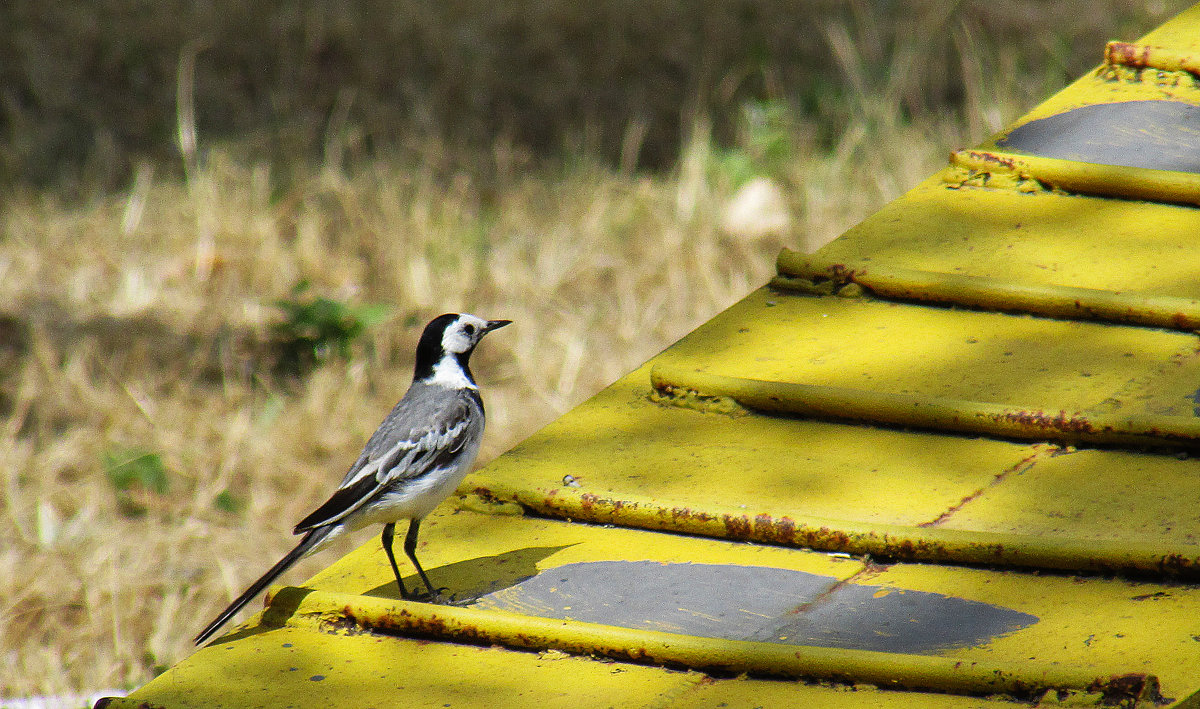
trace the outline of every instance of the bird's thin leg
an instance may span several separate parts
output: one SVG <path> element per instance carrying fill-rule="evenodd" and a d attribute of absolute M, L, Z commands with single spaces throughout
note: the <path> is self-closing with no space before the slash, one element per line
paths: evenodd
<path fill-rule="evenodd" d="M 381 539 L 383 547 L 388 558 L 395 575 L 401 597 L 405 599 L 410 599 L 411 597 L 402 581 L 394 555 L 392 547 L 395 523 L 386 523 L 384 527 Z M 405 549 L 407 550 L 407 541 Z"/>
<path fill-rule="evenodd" d="M 420 519 L 411 519 L 404 543 L 404 549 L 407 555 L 414 565 L 429 592 L 431 599 L 436 599 L 440 596 L 434 589 L 418 560 L 416 554 L 416 548 L 420 522 Z"/>

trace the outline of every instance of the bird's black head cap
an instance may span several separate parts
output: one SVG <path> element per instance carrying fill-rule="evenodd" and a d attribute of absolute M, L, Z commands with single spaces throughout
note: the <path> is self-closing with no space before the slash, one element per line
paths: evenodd
<path fill-rule="evenodd" d="M 446 328 L 454 323 L 458 319 L 458 314 L 452 313 L 446 313 L 435 318 L 427 324 L 418 343 L 415 362 L 414 380 L 421 380 L 432 376 L 434 366 L 440 361 L 444 354 L 442 346 L 442 341 Z"/>
<path fill-rule="evenodd" d="M 427 380 L 435 374 L 438 363 L 448 355 L 454 356 L 469 382 L 473 385 L 474 379 L 469 368 L 469 358 L 474 348 L 486 333 L 509 324 L 507 320 L 485 320 L 469 314 L 448 313 L 439 316 L 431 321 L 426 327 L 418 343 L 414 375 L 414 381 Z"/>

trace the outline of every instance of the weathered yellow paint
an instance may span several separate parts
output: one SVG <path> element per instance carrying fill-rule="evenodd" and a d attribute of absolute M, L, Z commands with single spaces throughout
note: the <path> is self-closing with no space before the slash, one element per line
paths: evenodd
<path fill-rule="evenodd" d="M 1162 202 L 1176 202 L 1195 205 L 1200 203 L 1200 174 L 1145 168 L 1107 165 L 998 151 L 962 150 L 951 154 L 951 165 L 961 170 L 949 170 L 944 179 L 953 187 L 991 187 L 998 180 L 1005 180 L 1003 186 L 1024 193 L 1032 192 L 1034 182 L 1048 188 L 1074 192 L 1132 199 L 1151 199 Z"/>
<path fill-rule="evenodd" d="M 743 408 L 769 413 L 831 418 L 1027 440 L 1146 447 L 1177 446 L 1192 449 L 1200 447 L 1200 422 L 1194 417 L 1151 415 L 1093 414 L 1067 410 L 1049 411 L 991 403 L 899 394 L 807 384 L 740 378 L 674 368 L 659 367 L 651 371 L 652 386 L 663 399 L 680 398 L 685 406 L 691 400 L 717 397 L 731 399 Z"/>
<path fill-rule="evenodd" d="M 1140 39 L 1138 43 L 1157 47 L 1172 48 L 1180 52 L 1200 52 L 1200 38 L 1194 29 L 1200 24 L 1200 5 L 1183 10 L 1176 16 Z"/>
<path fill-rule="evenodd" d="M 285 589 L 272 602 L 286 606 L 290 625 L 342 630 L 354 629 L 425 636 L 540 651 L 550 649 L 578 656 L 606 657 L 665 666 L 684 666 L 713 672 L 867 684 L 896 689 L 919 689 L 934 687 L 946 692 L 972 694 L 1040 695 L 1049 689 L 1104 690 L 1111 677 L 1124 677 L 1117 666 L 1106 668 L 1073 667 L 1057 662 L 1033 662 L 1013 659 L 1003 664 L 959 658 L 758 642 L 691 636 L 494 611 L 299 589 Z M 1151 684 L 1148 693 L 1158 693 L 1157 684 Z"/>
<path fill-rule="evenodd" d="M 317 632 L 307 628 L 284 627 L 202 649 L 129 697 L 110 702 L 109 709 L 145 709 L 151 707 L 263 709 L 277 707 L 333 707 L 349 709 L 396 706 L 433 709 L 474 707 L 526 709 L 531 706 L 567 709 L 626 706 L 629 696 L 671 697 L 705 681 L 702 673 L 669 671 L 654 667 L 598 661 L 557 652 L 529 653 L 497 648 L 366 634 L 355 635 Z"/>
<path fill-rule="evenodd" d="M 733 417 L 654 403 L 648 367 L 634 371 L 571 415 L 561 418 L 466 481 L 465 487 L 495 493 L 495 498 L 510 499 L 510 491 L 523 490 L 548 503 L 567 499 L 628 502 L 648 501 L 667 518 L 703 520 L 702 515 L 717 509 L 737 511 L 752 524 L 757 516 L 859 520 L 872 523 L 914 526 L 932 521 L 1006 471 L 1017 468 L 1038 451 L 1035 445 L 998 440 L 949 438 L 937 434 L 845 425 L 817 420 L 757 416 Z M 714 514 L 718 533 L 727 529 L 719 514 Z M 562 482 L 570 474 L 578 487 Z M 586 520 L 583 510 L 568 515 Z"/>
<path fill-rule="evenodd" d="M 826 261 L 856 263 L 864 260 L 897 268 L 995 278 L 1001 280 L 1200 300 L 1200 279 L 1195 278 L 1194 234 L 1200 233 L 1200 211 L 1188 206 L 1039 192 L 1031 194 L 969 186 L 956 189 L 948 188 L 942 175 L 935 175 L 822 249 L 819 256 Z"/>
<path fill-rule="evenodd" d="M 1132 52 L 1114 52 L 1106 47 L 1102 57 L 1106 60 L 1094 70 L 1084 75 L 1062 91 L 1043 102 L 991 140 L 979 146 L 988 149 L 995 147 L 995 141 L 1023 123 L 1055 115 L 1076 107 L 1116 101 L 1147 100 L 1174 100 L 1200 104 L 1200 92 L 1188 71 L 1182 70 L 1185 65 L 1193 65 L 1200 52 L 1196 29 L 1200 24 L 1200 10 L 1193 6 L 1133 43 L 1140 50 Z M 1151 62 L 1147 68 L 1137 61 L 1124 61 L 1129 54 L 1133 57 L 1150 56 Z"/>
<path fill-rule="evenodd" d="M 1060 455 L 1042 457 L 1007 483 L 991 487 L 937 527 L 944 529 L 966 529 L 1003 534 L 1022 534 L 1115 542 L 1130 550 L 1139 543 L 1151 542 L 1163 548 L 1188 549 L 1200 543 L 1200 515 L 1194 498 L 1182 493 L 1196 486 L 1197 461 L 1192 458 L 1113 450 L 1077 450 Z"/>
<path fill-rule="evenodd" d="M 976 517 L 953 508 L 946 514 L 921 525 L 901 525 L 763 512 L 748 512 L 745 508 L 711 503 L 701 508 L 665 508 L 656 500 L 628 495 L 604 497 L 591 493 L 561 492 L 513 487 L 489 478 L 477 477 L 472 482 L 490 498 L 515 501 L 533 511 L 576 520 L 785 545 L 890 559 L 976 564 L 1108 573 L 1149 573 L 1193 579 L 1200 575 L 1200 550 L 1190 529 L 1171 536 L 1118 534 L 1118 528 L 1102 526 L 1078 513 L 1076 525 L 1058 525 L 1045 532 L 1035 527 L 1027 531 L 1009 524 L 994 532 L 987 523 L 972 526 L 959 521 Z M 1189 501 L 1170 498 L 1164 517 L 1129 521 L 1171 529 L 1172 520 L 1187 519 Z M 1108 493 L 1097 504 L 1118 504 L 1123 488 L 1115 487 L 1112 469 L 1106 469 L 1106 475 L 1087 487 Z M 1027 496 L 1023 483 L 1003 488 L 1019 497 Z M 1097 515 L 1101 521 L 1110 521 L 1114 515 L 1103 510 Z M 1031 462 L 1010 472 L 1019 475 L 1033 466 Z M 1069 504 L 1072 499 L 1068 493 L 1060 499 Z M 978 497 L 986 494 L 990 487 L 979 490 Z"/>
<path fill-rule="evenodd" d="M 824 386 L 917 397 L 985 402 L 1049 412 L 1092 410 L 1114 395 L 1131 399 L 1152 383 L 1176 379 L 1181 387 L 1191 383 L 1184 361 L 1195 358 L 1198 342 L 1194 333 L 1115 327 L 1100 323 L 1057 320 L 987 312 L 925 307 L 868 299 L 828 297 L 798 297 L 763 289 L 751 294 L 652 361 L 660 370 L 689 371 L 749 379 Z M 1154 400 L 1153 406 L 1172 405 L 1177 394 L 1191 394 L 1194 386 L 1164 393 L 1167 400 Z M 649 374 L 637 373 L 636 387 L 645 390 Z M 653 416 L 639 409 L 634 421 Z M 1138 413 L 1157 413 L 1153 408 Z"/>
<path fill-rule="evenodd" d="M 599 560 L 650 561 L 661 563 L 713 562 L 795 570 L 844 580 L 864 569 L 861 561 L 770 546 L 731 544 L 723 540 L 671 535 L 650 535 L 639 529 L 571 524 L 522 516 L 480 514 L 463 510 L 459 500 L 459 510 L 434 513 L 423 523 L 421 557 L 434 583 L 461 597 L 472 597 L 514 584 L 520 579 L 562 565 Z M 331 592 L 397 597 L 394 577 L 377 539 L 373 539 L 309 580 L 304 586 Z"/>
<path fill-rule="evenodd" d="M 1200 300 L 1157 295 L 1147 295 L 966 275 L 913 270 L 865 260 L 854 262 L 838 262 L 822 256 L 810 256 L 784 248 L 778 258 L 778 275 L 770 284 L 779 289 L 809 292 L 823 282 L 830 282 L 830 291 L 852 283 L 867 289 L 874 295 L 899 300 L 968 306 L 988 310 L 999 310 L 1068 319 L 1091 319 L 1190 331 L 1200 329 Z"/>
<path fill-rule="evenodd" d="M 881 709 L 908 709 L 912 707 L 927 709 L 1014 709 L 1013 700 L 998 696 L 990 698 L 889 691 L 866 685 L 818 685 L 778 682 L 764 682 L 742 677 L 738 680 L 730 680 L 698 684 L 674 701 L 666 705 L 667 709 L 711 709 L 715 707 L 744 707 L 748 697 L 753 697 L 754 707 L 818 707 L 822 709 L 855 709 L 862 707 Z M 1098 703 L 1101 698 L 1099 694 L 1090 696 L 1092 707 Z M 1042 701 L 1038 706 L 1060 706 Z"/>
<path fill-rule="evenodd" d="M 898 564 L 869 577 L 870 583 L 907 590 L 932 590 L 991 603 L 998 603 L 1038 615 L 1040 622 L 979 647 L 958 649 L 955 654 L 964 658 L 999 662 L 1004 660 L 1051 661 L 1070 666 L 1088 667 L 1101 658 L 1125 658 L 1130 671 L 1152 671 L 1162 682 L 1164 696 L 1178 700 L 1194 692 L 1198 684 L 1196 673 L 1200 619 L 1195 612 L 1200 605 L 1200 587 L 1131 580 L 995 572 L 990 570 Z"/>
<path fill-rule="evenodd" d="M 695 673 L 647 675 L 644 664 L 694 667 L 763 676 L 835 680 L 866 688 L 862 695 L 847 695 L 848 706 L 873 706 L 869 687 L 934 687 L 943 692 L 1037 694 L 1051 686 L 1084 695 L 1105 689 L 1113 676 L 1163 676 L 1168 693 L 1184 683 L 1178 646 L 1193 643 L 1191 622 L 1178 623 L 1165 635 L 1161 628 L 1192 606 L 1198 593 L 1189 588 L 1097 578 L 1085 579 L 902 564 L 882 568 L 816 553 L 616 528 L 598 528 L 558 521 L 450 512 L 432 516 L 426 558 L 433 581 L 461 599 L 514 583 L 534 572 L 551 573 L 570 564 L 612 558 L 665 562 L 709 562 L 802 570 L 829 576 L 830 590 L 864 584 L 884 589 L 873 596 L 929 592 L 1036 613 L 1039 621 L 974 648 L 952 648 L 937 654 L 912 655 L 682 636 L 639 628 L 623 628 L 497 611 L 399 601 L 377 542 L 371 541 L 300 588 L 274 592 L 265 616 L 237 629 L 140 691 L 137 699 L 156 705 L 173 702 L 180 684 L 197 687 L 180 706 L 218 706 L 244 703 L 240 682 L 261 687 L 250 700 L 274 707 L 299 694 L 319 698 L 353 690 L 347 706 L 379 704 L 394 691 L 412 692 L 418 704 L 432 694 L 459 706 L 508 706 L 507 702 L 602 701 L 615 674 L 629 673 L 627 689 L 656 695 L 688 694 L 706 685 Z M 1087 640 L 1068 659 L 1058 654 L 1035 657 L 1029 648 L 1045 646 L 1044 637 Z M 550 662 L 570 656 L 634 658 L 638 664 L 603 665 L 595 660 Z M 589 677 L 601 683 L 595 700 L 588 699 L 579 683 Z M 395 639 L 397 633 L 450 641 L 430 643 Z M 778 694 L 784 684 L 738 684 L 747 690 L 760 686 Z M 484 649 L 493 645 L 536 651 L 540 655 Z M 542 680 L 523 684 L 508 676 L 516 671 Z M 482 540 L 476 558 L 462 539 Z M 1137 615 L 1152 600 L 1155 615 Z M 953 706 L 935 695 L 930 706 Z M 474 669 L 468 676 L 458 670 L 463 662 Z M 1105 645 L 1088 639 L 1088 634 L 1106 638 Z M 1111 642 L 1120 653 L 1105 651 Z"/>
<path fill-rule="evenodd" d="M 425 521 L 421 556 L 430 575 L 459 605 L 441 606 L 398 601 L 387 561 L 374 539 L 298 588 L 273 592 L 270 608 L 114 706 L 658 706 L 994 707 L 1019 699 L 1042 706 L 1200 704 L 1200 588 L 1185 582 L 1200 570 L 1200 462 L 1188 454 L 1200 430 L 1200 264 L 1200 180 L 1196 173 L 1065 160 L 1011 147 L 1074 109 L 1136 111 L 1142 102 L 1166 101 L 1161 116 L 1187 115 L 1200 101 L 1200 10 L 1198 5 L 1135 43 L 1108 45 L 1103 64 L 974 150 L 954 153 L 952 163 L 812 257 L 781 253 L 778 278 L 467 479 L 456 512 L 445 508 Z"/>
<path fill-rule="evenodd" d="M 164 706 L 197 707 L 272 707 L 289 705 L 361 707 L 394 705 L 402 697 L 404 706 L 505 707 L 629 706 L 629 697 L 671 697 L 705 680 L 705 675 L 574 657 L 557 650 L 538 654 L 474 646 L 358 634 L 313 632 L 294 591 L 276 597 L 264 623 L 261 615 L 234 629 L 114 707 Z M 433 514 L 422 527 L 422 559 L 434 583 L 462 599 L 515 584 L 522 578 L 568 564 L 598 559 L 682 563 L 705 561 L 796 570 L 830 577 L 830 584 L 846 580 L 864 568 L 860 561 L 810 552 L 519 517 L 447 510 Z M 395 580 L 375 538 L 305 583 L 322 594 L 397 604 Z"/>

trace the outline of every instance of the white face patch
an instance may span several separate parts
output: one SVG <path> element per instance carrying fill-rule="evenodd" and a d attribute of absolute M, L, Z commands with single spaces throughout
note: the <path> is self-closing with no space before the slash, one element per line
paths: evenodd
<path fill-rule="evenodd" d="M 442 348 L 445 353 L 461 353 L 466 352 L 476 345 L 488 326 L 488 321 L 469 314 L 462 314 L 444 333 L 442 339 Z"/>

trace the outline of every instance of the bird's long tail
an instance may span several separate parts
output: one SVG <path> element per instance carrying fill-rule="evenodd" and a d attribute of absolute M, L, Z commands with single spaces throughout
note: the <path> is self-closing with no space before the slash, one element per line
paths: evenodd
<path fill-rule="evenodd" d="M 248 588 L 220 614 L 196 637 L 194 643 L 198 645 L 206 641 L 232 617 L 280 575 L 324 540 L 335 527 L 331 525 L 309 530 L 295 548 L 286 555 Z"/>

